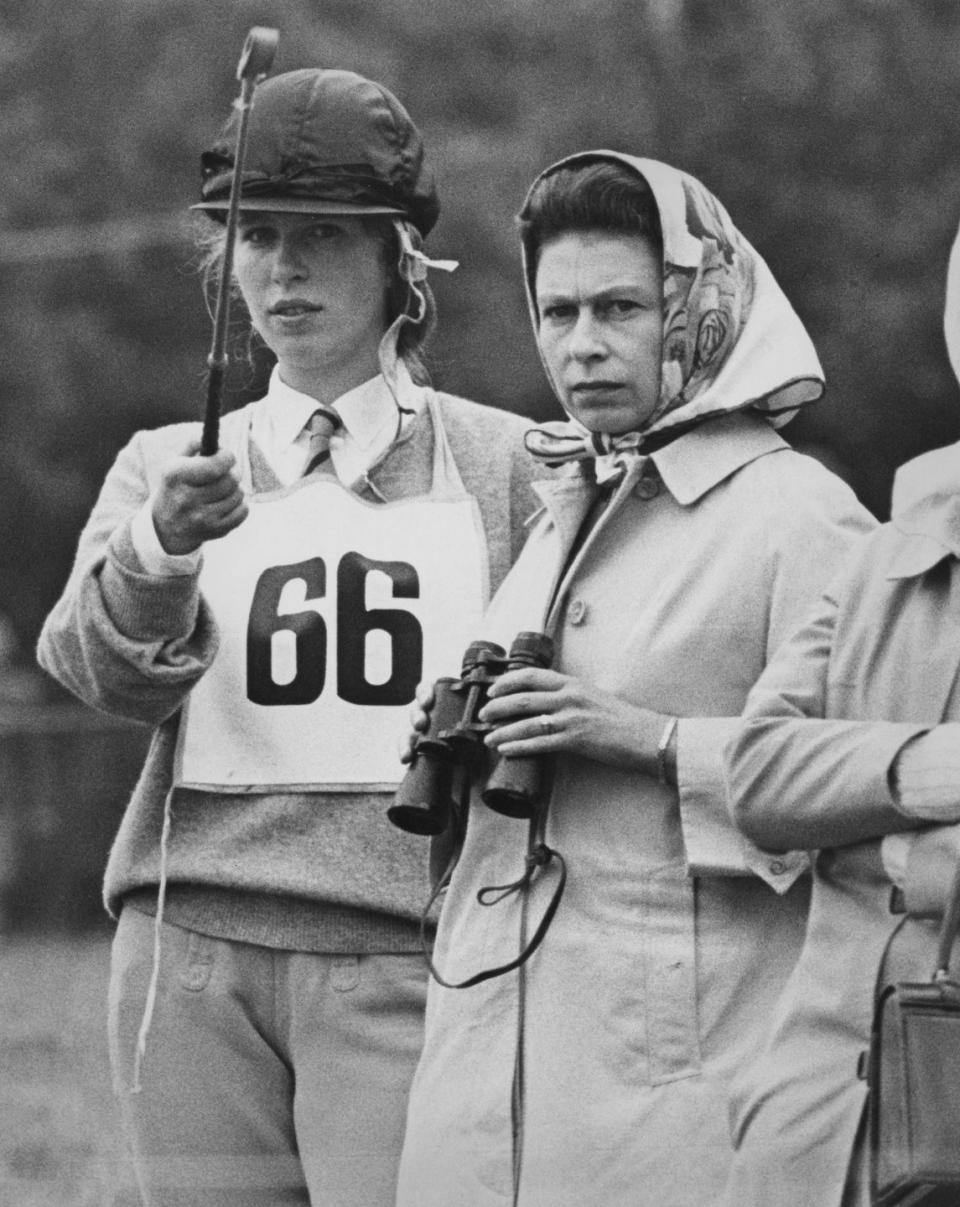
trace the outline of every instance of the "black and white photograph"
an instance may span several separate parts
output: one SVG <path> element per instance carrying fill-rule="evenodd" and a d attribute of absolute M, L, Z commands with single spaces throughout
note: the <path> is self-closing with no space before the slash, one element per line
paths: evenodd
<path fill-rule="evenodd" d="M 10 1207 L 959 1207 L 960 1167 L 960 7 L 940 0 L 87 0 L 0 0 L 0 862 L 0 1203 Z"/>

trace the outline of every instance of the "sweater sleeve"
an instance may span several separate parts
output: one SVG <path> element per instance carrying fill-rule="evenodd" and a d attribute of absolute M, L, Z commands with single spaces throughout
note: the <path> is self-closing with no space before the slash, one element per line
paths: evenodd
<path fill-rule="evenodd" d="M 118 455 L 80 538 L 77 556 L 64 592 L 46 620 L 39 639 L 38 658 L 41 666 L 83 701 L 100 710 L 154 726 L 174 712 L 212 660 L 216 646 L 215 623 L 199 596 L 198 571 L 186 575 L 157 577 L 146 573 L 135 551 L 130 531 L 131 521 L 150 493 L 144 443 L 146 433 L 139 433 Z"/>
<path fill-rule="evenodd" d="M 801 839 L 769 843 L 766 833 L 755 834 L 749 827 L 738 828 L 731 815 L 724 764 L 724 750 L 737 731 L 738 717 L 681 718 L 677 738 L 677 776 L 681 821 L 688 865 L 693 874 L 760 876 L 778 892 L 783 892 L 810 866 L 805 850 L 817 844 Z M 776 513 L 767 515 L 760 535 L 765 542 L 763 589 L 766 594 L 766 628 L 763 644 L 767 661 L 814 605 L 817 593 L 835 573 L 858 541 L 876 524 L 848 490 L 836 482 L 823 498 L 786 499 Z M 737 784 L 739 796 L 746 790 Z M 742 815 L 734 815 L 742 827 Z"/>

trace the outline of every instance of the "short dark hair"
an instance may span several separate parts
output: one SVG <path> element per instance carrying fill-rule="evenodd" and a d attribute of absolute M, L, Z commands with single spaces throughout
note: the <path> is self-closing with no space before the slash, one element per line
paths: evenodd
<path fill-rule="evenodd" d="M 600 231 L 643 236 L 662 248 L 662 232 L 658 207 L 648 183 L 638 172 L 617 161 L 599 158 L 595 160 L 582 160 L 560 167 L 542 178 L 534 185 L 517 219 L 532 289 L 540 250 L 545 242 L 566 233 Z"/>

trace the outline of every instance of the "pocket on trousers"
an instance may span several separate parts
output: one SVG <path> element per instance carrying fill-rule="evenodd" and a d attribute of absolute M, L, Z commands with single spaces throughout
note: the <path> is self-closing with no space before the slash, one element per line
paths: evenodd
<path fill-rule="evenodd" d="M 330 972 L 330 985 L 333 990 L 340 993 L 347 993 L 356 989 L 359 984 L 359 960 L 356 955 L 333 957 Z"/>
<path fill-rule="evenodd" d="M 188 932 L 185 956 L 179 968 L 178 979 L 181 986 L 190 992 L 201 992 L 208 986 L 214 966 L 216 939 L 194 932 Z"/>

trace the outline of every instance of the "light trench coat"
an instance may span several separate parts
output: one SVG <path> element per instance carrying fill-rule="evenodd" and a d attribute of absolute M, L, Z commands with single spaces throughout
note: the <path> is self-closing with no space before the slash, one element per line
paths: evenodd
<path fill-rule="evenodd" d="M 564 572 L 564 564 L 598 488 L 583 476 L 554 480 L 540 492 L 544 506 L 524 551 L 493 603 L 484 634 L 508 646 L 517 630 L 548 628 L 557 643 L 556 667 L 637 704 L 678 716 L 678 789 L 641 774 L 573 756 L 559 758 L 545 838 L 568 862 L 567 890 L 542 946 L 525 967 L 523 1139 L 519 1197 L 520 1207 L 702 1206 L 716 1196 L 728 1169 L 727 1086 L 754 1049 L 799 951 L 808 901 L 805 853 L 770 856 L 752 846 L 732 827 L 727 811 L 720 755 L 750 688 L 779 642 L 795 627 L 829 577 L 873 523 L 846 486 L 817 463 L 792 451 L 764 420 L 740 412 L 688 433 L 632 469 Z M 518 1032 L 518 974 L 510 973 L 466 990 L 430 986 L 425 1049 L 413 1087 L 398 1198 L 401 1207 L 499 1207 L 513 1203 L 511 1091 Z M 486 909 L 476 902 L 477 888 L 513 881 L 522 870 L 527 824 L 494 813 L 474 799 L 464 848 L 443 907 L 434 957 L 441 974 L 454 981 L 511 959 L 518 951 L 519 913 L 515 896 Z M 556 882 L 551 868 L 531 896 L 532 929 Z"/>
<path fill-rule="evenodd" d="M 730 787 L 737 814 L 754 837 L 823 846 L 816 863 L 809 931 L 803 953 L 773 1019 L 770 1040 L 738 1080 L 734 1099 L 735 1163 L 725 1204 L 731 1207 L 824 1207 L 868 1203 L 866 1147 L 857 1139 L 867 1092 L 857 1073 L 858 1059 L 868 1045 L 875 983 L 884 948 L 901 919 L 890 912 L 891 882 L 883 870 L 879 838 L 858 842 L 864 835 L 907 830 L 913 823 L 894 809 L 888 771 L 907 740 L 944 721 L 960 721 L 960 455 L 959 444 L 916 459 L 899 472 L 894 490 L 894 520 L 868 540 L 825 594 L 810 621 L 781 650 L 747 702 L 743 729 L 730 748 Z M 915 839 L 906 866 L 905 898 L 912 914 L 941 909 L 960 849 L 960 826 L 925 827 L 922 839 Z M 897 978 L 929 979 L 935 964 L 937 922 L 910 918 L 891 949 Z"/>

